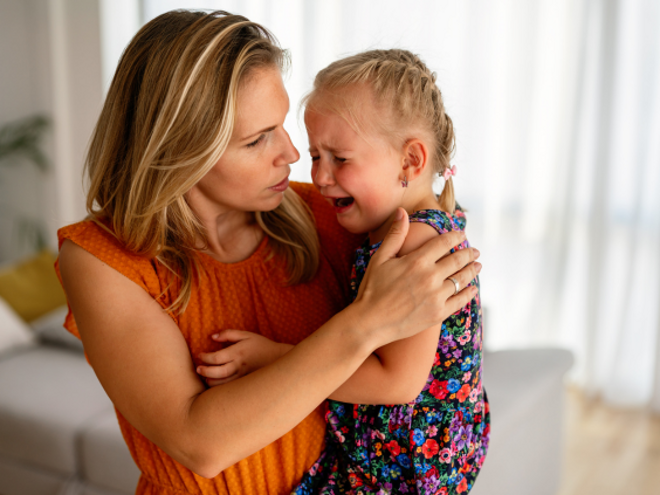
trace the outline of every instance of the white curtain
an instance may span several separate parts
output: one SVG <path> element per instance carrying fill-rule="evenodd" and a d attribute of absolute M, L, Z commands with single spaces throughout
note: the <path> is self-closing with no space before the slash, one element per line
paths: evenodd
<path fill-rule="evenodd" d="M 482 291 L 488 314 L 485 338 L 490 349 L 554 345 L 570 348 L 577 358 L 573 378 L 589 392 L 617 405 L 649 405 L 660 412 L 660 128 L 660 0 L 410 0 L 406 2 L 391 0 L 277 0 L 190 1 L 142 0 L 144 22 L 172 8 L 224 9 L 244 15 L 270 28 L 291 53 L 292 67 L 286 79 L 293 107 L 287 127 L 304 158 L 294 167 L 293 178 L 310 181 L 306 138 L 297 118 L 297 102 L 310 87 L 315 73 L 336 58 L 374 47 L 405 47 L 419 54 L 435 72 L 457 132 L 457 198 L 468 211 L 468 235 L 483 254 Z"/>

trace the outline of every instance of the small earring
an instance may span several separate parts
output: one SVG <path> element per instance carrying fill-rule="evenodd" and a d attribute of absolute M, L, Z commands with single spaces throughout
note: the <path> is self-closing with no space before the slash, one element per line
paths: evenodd
<path fill-rule="evenodd" d="M 401 182 L 402 187 L 404 188 L 408 187 L 408 183 L 407 178 L 404 174 L 404 178 Z"/>

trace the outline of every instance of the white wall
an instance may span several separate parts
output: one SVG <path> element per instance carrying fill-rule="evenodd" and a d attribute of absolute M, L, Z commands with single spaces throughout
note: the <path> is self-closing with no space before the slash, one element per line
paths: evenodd
<path fill-rule="evenodd" d="M 21 118 L 38 113 L 49 113 L 50 103 L 47 89 L 48 81 L 48 71 L 44 70 L 44 63 L 47 46 L 44 42 L 43 30 L 44 20 L 36 1 L 28 0 L 5 0 L 0 3 L 0 125 Z M 0 166 L 0 261 L 9 258 L 17 252 L 18 225 L 15 217 L 41 217 L 46 196 L 40 174 L 32 167 L 22 163 L 13 163 L 11 167 Z"/>
<path fill-rule="evenodd" d="M 98 0 L 1 0 L 0 5 L 0 125 L 18 119 L 39 113 L 47 115 L 52 122 L 43 147 L 51 161 L 51 170 L 42 175 L 26 163 L 17 163 L 11 167 L 0 167 L 0 262 L 14 259 L 29 253 L 31 247 L 19 244 L 17 218 L 36 218 L 42 220 L 48 234 L 49 244 L 55 249 L 57 228 L 80 219 L 84 216 L 84 199 L 82 181 L 82 168 L 87 144 L 102 102 L 102 87 L 101 54 Z"/>

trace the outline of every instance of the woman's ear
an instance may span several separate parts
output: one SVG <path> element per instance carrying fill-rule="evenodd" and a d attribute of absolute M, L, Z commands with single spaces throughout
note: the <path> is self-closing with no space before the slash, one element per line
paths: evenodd
<path fill-rule="evenodd" d="M 404 145 L 403 152 L 403 169 L 408 181 L 413 180 L 421 175 L 428 165 L 429 155 L 428 149 L 425 143 L 421 140 L 417 138 L 409 139 Z"/>

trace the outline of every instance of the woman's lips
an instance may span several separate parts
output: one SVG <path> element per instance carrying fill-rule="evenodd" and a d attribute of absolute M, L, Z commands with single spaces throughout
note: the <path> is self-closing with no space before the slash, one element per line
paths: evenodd
<path fill-rule="evenodd" d="M 289 180 L 287 176 L 286 178 L 279 183 L 269 188 L 270 189 L 277 192 L 282 192 L 286 190 L 289 186 Z"/>

